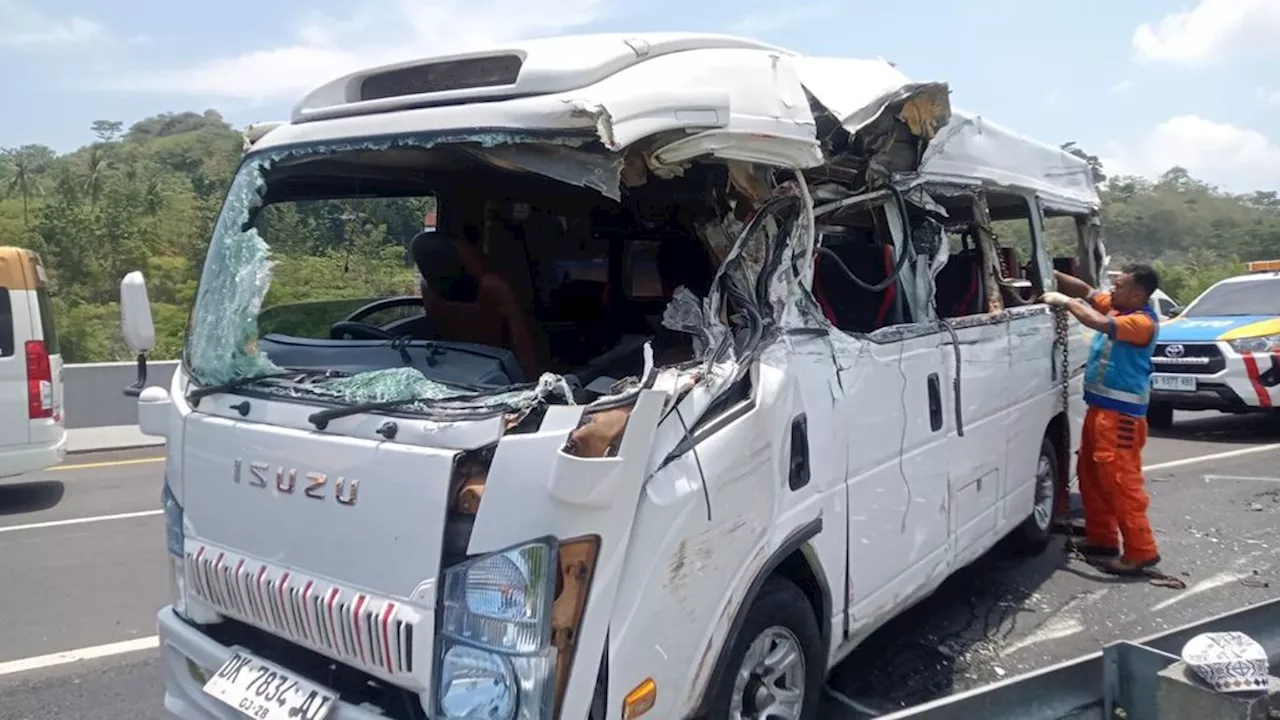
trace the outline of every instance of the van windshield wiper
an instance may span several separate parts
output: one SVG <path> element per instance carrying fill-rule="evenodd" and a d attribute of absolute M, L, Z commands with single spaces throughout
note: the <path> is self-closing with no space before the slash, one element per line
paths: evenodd
<path fill-rule="evenodd" d="M 267 379 L 300 376 L 300 371 L 289 371 L 266 373 L 238 377 L 222 383 L 194 388 L 187 393 L 187 401 L 198 404 L 199 399 L 211 395 L 231 391 Z"/>
<path fill-rule="evenodd" d="M 307 418 L 317 430 L 324 430 L 332 420 L 372 411 L 391 409 L 421 402 L 428 402 L 434 400 L 456 400 L 467 396 L 459 394 L 459 396 L 442 398 L 420 397 L 411 397 L 369 402 L 325 409 L 312 414 Z M 472 397 L 496 392 L 500 393 L 518 389 L 520 386 L 498 388 L 478 386 L 452 382 L 448 385 L 473 394 Z"/>

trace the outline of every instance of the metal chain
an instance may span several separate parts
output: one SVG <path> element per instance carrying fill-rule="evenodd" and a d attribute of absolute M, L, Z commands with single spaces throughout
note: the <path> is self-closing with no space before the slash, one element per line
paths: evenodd
<path fill-rule="evenodd" d="M 1061 347 L 1060 373 L 1061 387 L 1062 411 L 1067 412 L 1069 408 L 1070 386 L 1070 371 L 1069 364 L 1070 356 L 1068 332 L 1068 315 L 1065 308 L 1053 308 L 1055 328 L 1055 344 Z"/>
<path fill-rule="evenodd" d="M 1065 308 L 1053 308 L 1054 320 L 1055 344 L 1060 346 L 1059 375 L 1061 390 L 1061 411 L 1069 414 L 1070 386 L 1070 352 L 1068 315 Z M 1072 482 L 1072 477 L 1062 477 L 1059 486 L 1055 489 L 1054 516 L 1065 521 L 1069 508 L 1069 489 Z M 1071 438 L 1070 421 L 1069 416 L 1065 432 L 1058 442 L 1067 446 L 1067 452 L 1071 452 Z"/>

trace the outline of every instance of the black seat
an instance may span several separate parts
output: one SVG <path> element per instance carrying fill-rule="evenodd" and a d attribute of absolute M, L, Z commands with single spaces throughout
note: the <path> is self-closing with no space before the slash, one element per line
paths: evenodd
<path fill-rule="evenodd" d="M 870 292 L 853 282 L 832 259 L 820 253 L 815 257 L 815 296 L 828 320 L 838 328 L 847 332 L 870 332 L 893 322 L 893 312 L 897 286 L 896 281 L 880 292 Z M 836 255 L 854 275 L 867 284 L 875 285 L 884 281 L 893 269 L 892 247 L 864 240 L 844 241 L 823 246 Z"/>

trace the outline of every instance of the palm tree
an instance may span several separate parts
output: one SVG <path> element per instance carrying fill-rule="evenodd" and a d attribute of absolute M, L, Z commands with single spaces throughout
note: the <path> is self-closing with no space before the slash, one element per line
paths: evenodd
<path fill-rule="evenodd" d="M 110 168 L 110 162 L 107 158 L 105 153 L 100 145 L 95 145 L 90 149 L 87 161 L 87 168 L 88 172 L 85 183 L 84 188 L 90 197 L 91 204 L 97 205 L 103 188 L 106 170 Z"/>
<path fill-rule="evenodd" d="M 15 193 L 21 196 L 23 203 L 23 211 L 24 227 L 29 229 L 29 200 L 31 196 L 42 194 L 43 190 L 38 177 L 38 173 L 40 169 L 32 159 L 21 153 L 14 151 L 7 151 L 12 159 L 13 169 L 10 175 L 4 181 L 6 197 L 12 197 Z"/>

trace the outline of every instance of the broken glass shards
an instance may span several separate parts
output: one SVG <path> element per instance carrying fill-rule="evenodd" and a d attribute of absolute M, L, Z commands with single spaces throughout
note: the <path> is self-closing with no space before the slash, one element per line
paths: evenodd
<path fill-rule="evenodd" d="M 249 224 L 251 213 L 261 206 L 265 184 L 263 176 L 267 161 L 245 163 L 236 175 L 215 228 L 201 278 L 186 352 L 194 380 L 205 385 L 221 384 L 238 377 L 271 373 L 281 371 L 257 347 L 258 332 L 257 319 L 270 284 L 271 263 L 267 244 Z"/>
<path fill-rule="evenodd" d="M 274 386 L 267 391 L 291 396 L 302 396 L 331 399 L 344 404 L 356 405 L 370 403 L 403 403 L 403 409 L 431 415 L 468 415 L 487 411 L 522 410 L 557 397 L 570 404 L 574 403 L 571 389 L 561 375 L 544 374 L 535 385 L 481 392 L 432 380 L 415 368 L 404 367 L 372 371 L 304 386 Z"/>
<path fill-rule="evenodd" d="M 489 149 L 491 154 L 475 153 L 495 165 L 513 165 L 566 182 L 575 182 L 616 198 L 621 159 L 609 154 L 569 150 L 591 141 L 587 136 L 548 137 L 513 131 L 452 131 L 443 133 L 340 140 L 318 145 L 280 147 L 248 156 L 236 174 L 216 224 L 204 265 L 185 353 L 192 378 L 201 385 L 215 385 L 249 375 L 271 374 L 281 371 L 258 347 L 258 316 L 271 283 L 272 263 L 269 247 L 253 226 L 257 211 L 263 207 L 269 171 L 281 164 L 344 153 L 373 153 L 401 148 L 427 149 L 445 144 Z"/>

